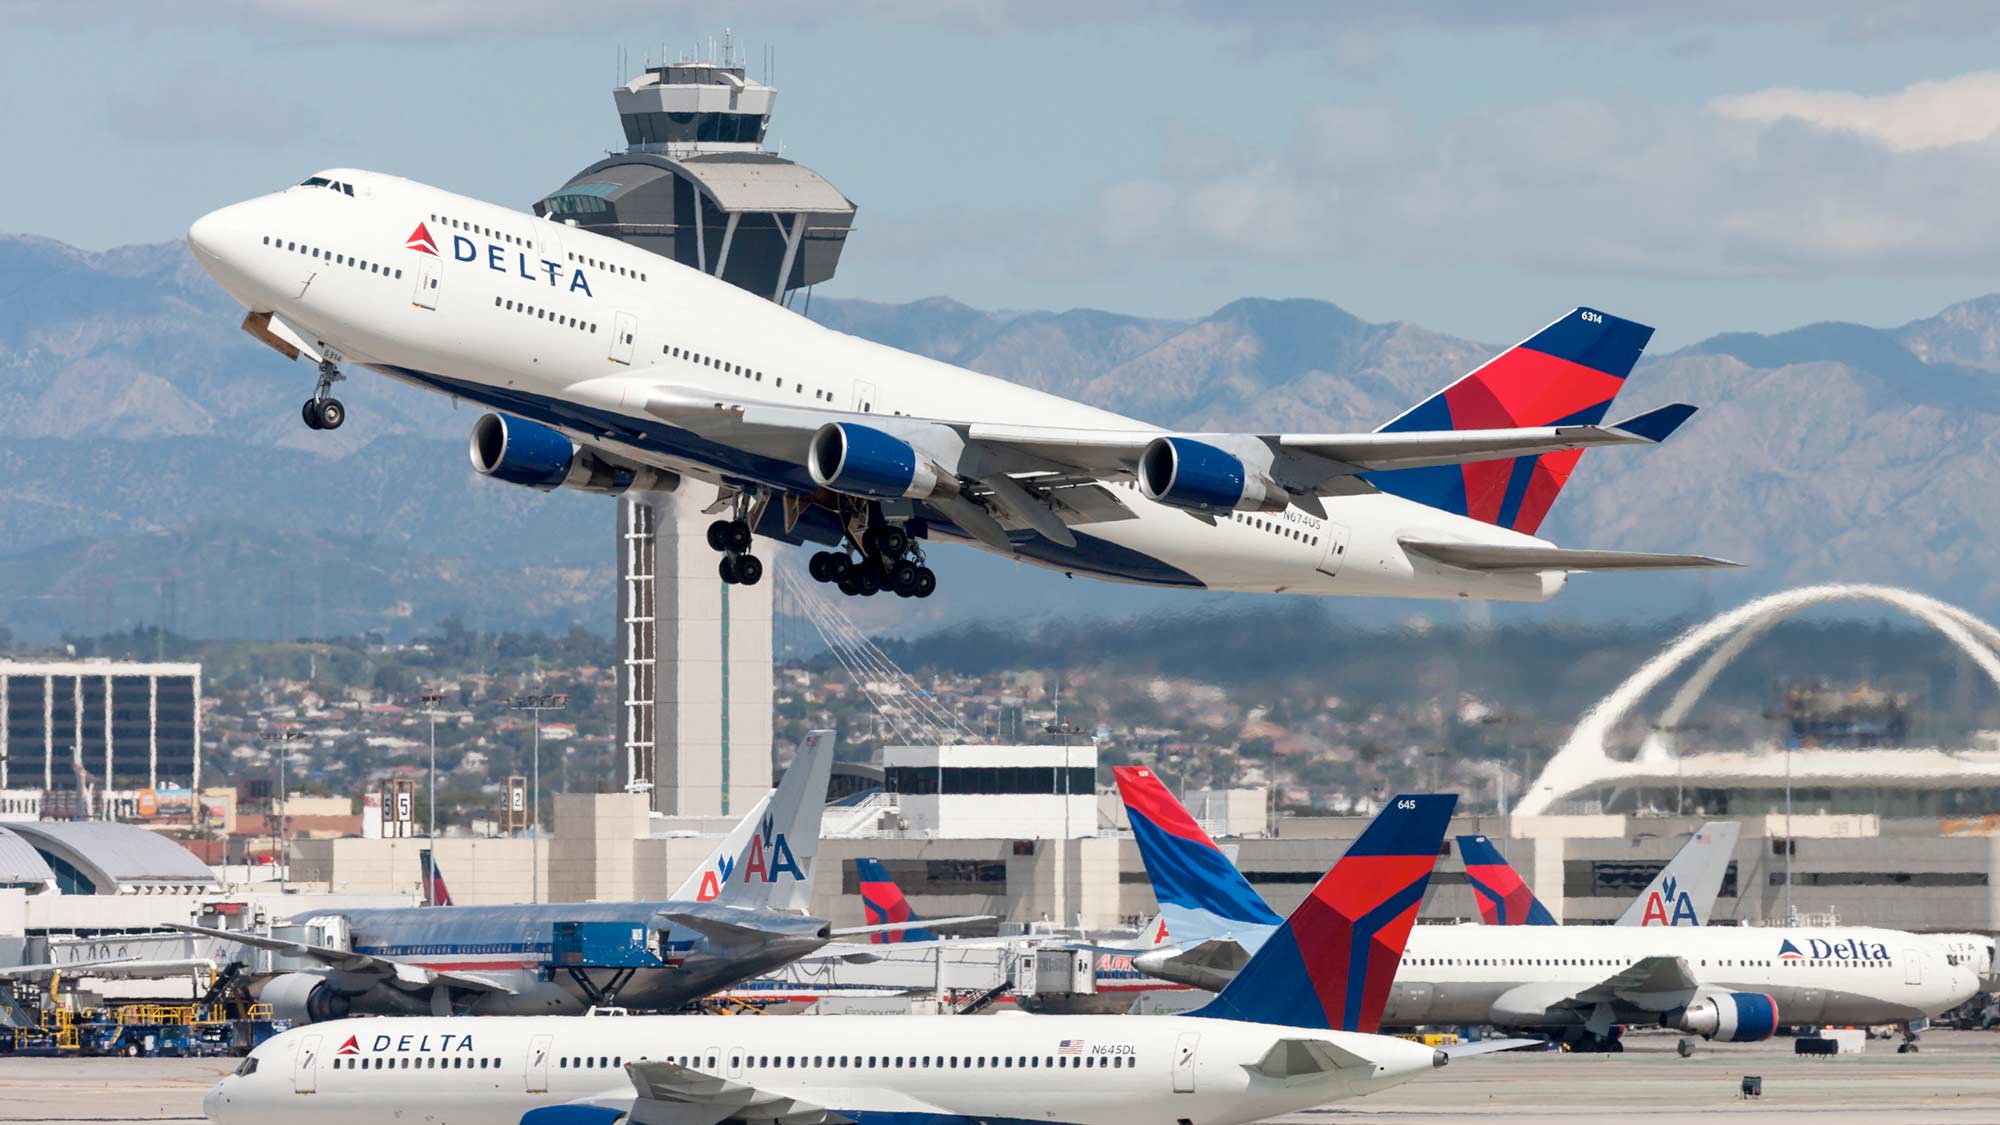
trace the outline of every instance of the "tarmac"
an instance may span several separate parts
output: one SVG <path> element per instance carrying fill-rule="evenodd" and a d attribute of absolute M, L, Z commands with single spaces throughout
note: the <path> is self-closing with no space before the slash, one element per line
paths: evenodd
<path fill-rule="evenodd" d="M 1722 1046 L 1705 1044 L 1692 1059 L 1676 1056 L 1674 1035 L 1630 1035 L 1622 1055 L 1519 1053 L 1462 1058 L 1430 1076 L 1382 1093 L 1279 1119 L 1297 1125 L 1338 1125 L 1343 1122 L 1423 1123 L 1489 1120 L 1603 1120 L 1614 1116 L 1660 1123 L 1793 1121 L 1809 1114 L 1819 1123 L 2000 1123 L 2000 1033 L 1933 1031 L 1925 1034 L 1920 1054 L 1897 1055 L 1894 1040 L 1871 1040 L 1864 1055 L 1802 1059 L 1791 1054 L 1791 1041 Z M 0 1058 L 0 1122 L 200 1122 L 199 1100 L 214 1081 L 237 1064 L 234 1059 Z M 1763 1096 L 1745 1100 L 1738 1091 L 1747 1073 L 1763 1077 Z"/>

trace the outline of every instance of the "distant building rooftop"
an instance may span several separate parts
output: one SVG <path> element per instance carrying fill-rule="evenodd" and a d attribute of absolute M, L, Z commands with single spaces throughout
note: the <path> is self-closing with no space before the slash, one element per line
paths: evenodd
<path fill-rule="evenodd" d="M 41 821 L 9 823 L 0 827 L 0 836 L 11 836 L 37 853 L 60 891 L 72 894 L 111 894 L 180 891 L 213 886 L 218 881 L 205 862 L 174 841 L 149 830 L 122 823 L 101 821 Z M 5 860 L 9 850 L 0 850 L 0 862 Z"/>

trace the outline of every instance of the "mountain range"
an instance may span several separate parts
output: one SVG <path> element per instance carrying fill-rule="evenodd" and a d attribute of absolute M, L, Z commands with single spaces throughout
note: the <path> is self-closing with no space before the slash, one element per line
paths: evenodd
<path fill-rule="evenodd" d="M 270 636 L 408 629 L 454 613 L 479 626 L 610 627 L 612 506 L 600 496 L 536 493 L 475 477 L 462 449 L 476 410 L 362 373 L 339 389 L 351 419 L 338 433 L 308 432 L 297 416 L 312 376 L 237 330 L 242 314 L 174 242 L 91 253 L 29 235 L 0 241 L 0 624 L 29 639 L 163 621 L 198 635 Z M 1497 613 L 1592 618 L 1686 615 L 1801 582 L 1842 579 L 1909 585 L 1991 616 L 2000 610 L 2000 570 L 1986 561 L 2000 519 L 2000 294 L 1891 329 L 1827 322 L 1772 335 L 1726 334 L 1640 363 L 1615 415 L 1679 399 L 1704 407 L 1664 448 L 1589 454 L 1543 530 L 1564 545 L 1711 552 L 1750 564 L 1727 574 L 1578 577 L 1553 607 L 1495 608 L 1404 602 L 1339 602 L 1342 619 L 1365 623 Z M 984 311 L 942 297 L 899 305 L 816 297 L 810 315 L 829 326 L 1180 429 L 1308 430 L 1370 429 L 1498 350 L 1409 323 L 1368 323 L 1325 301 L 1240 299 L 1196 320 L 1150 318 L 1097 311 Z M 882 599 L 846 605 L 872 629 L 907 633 L 983 617 L 1173 612 L 1230 605 L 1243 596 L 1157 591 L 1076 580 L 967 551 L 939 551 L 940 595 L 923 603 Z"/>

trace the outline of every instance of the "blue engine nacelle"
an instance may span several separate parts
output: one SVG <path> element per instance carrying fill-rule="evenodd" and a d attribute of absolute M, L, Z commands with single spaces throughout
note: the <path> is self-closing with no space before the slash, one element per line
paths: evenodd
<path fill-rule="evenodd" d="M 881 500 L 898 499 L 925 499 L 937 494 L 955 495 L 957 482 L 906 440 L 874 428 L 840 421 L 823 425 L 812 438 L 808 452 L 808 470 L 816 483 L 835 492 Z"/>
<path fill-rule="evenodd" d="M 1290 505 L 1291 495 L 1259 472 L 1252 472 L 1238 456 L 1212 445 L 1183 437 L 1162 437 L 1153 439 L 1144 449 L 1137 464 L 1137 477 L 1142 493 L 1152 500 L 1175 507 L 1203 512 L 1246 511 L 1281 512 Z"/>
<path fill-rule="evenodd" d="M 578 448 L 567 436 L 546 425 L 491 412 L 479 418 L 473 428 L 468 452 L 476 472 L 505 482 L 547 491 L 562 487 L 603 494 L 618 494 L 633 488 L 651 491 L 673 491 L 680 484 L 678 475 L 664 470 L 617 465 L 588 450 Z"/>
<path fill-rule="evenodd" d="M 1708 1039 L 1729 1042 L 1755 1042 L 1770 1038 L 1776 1033 L 1779 1021 L 1778 1008 L 1774 998 L 1768 994 L 1730 992 L 1704 994 L 1683 1010 L 1679 1024 L 1681 1030 L 1700 1035 Z"/>

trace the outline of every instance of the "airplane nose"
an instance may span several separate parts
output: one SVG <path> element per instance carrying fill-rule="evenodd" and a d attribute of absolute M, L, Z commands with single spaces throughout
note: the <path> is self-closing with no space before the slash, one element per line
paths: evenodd
<path fill-rule="evenodd" d="M 206 1093 L 202 1101 L 202 1112 L 211 1121 L 219 1120 L 218 1113 L 223 1104 L 223 1084 L 228 1080 L 224 1078 L 223 1082 L 219 1082 Z"/>

